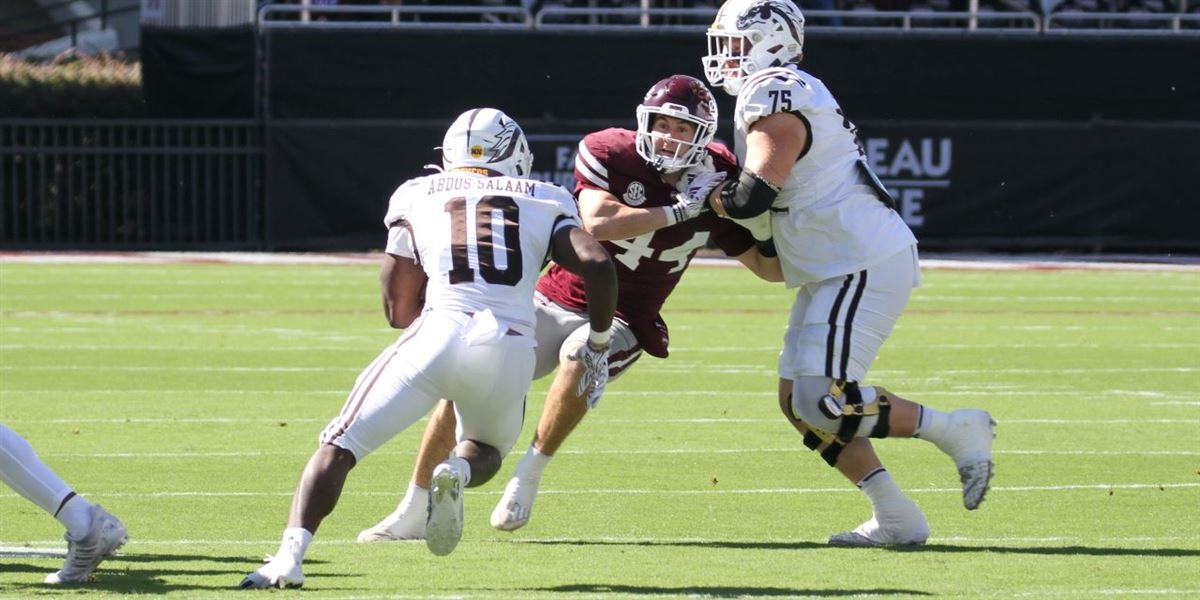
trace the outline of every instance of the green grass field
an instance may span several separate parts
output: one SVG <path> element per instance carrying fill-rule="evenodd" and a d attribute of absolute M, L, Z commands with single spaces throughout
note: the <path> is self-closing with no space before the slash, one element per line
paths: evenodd
<path fill-rule="evenodd" d="M 358 545 L 355 534 L 392 509 L 406 483 L 422 425 L 410 429 L 355 469 L 337 511 L 326 522 L 310 549 L 303 591 L 239 592 L 232 587 L 277 545 L 293 487 L 320 429 L 338 411 L 358 372 L 396 335 L 381 317 L 375 265 L 43 264 L 0 262 L 0 420 L 30 440 L 44 460 L 80 491 L 124 519 L 131 537 L 121 554 L 103 564 L 93 585 L 59 590 L 39 583 L 62 562 L 36 553 L 65 548 L 59 524 L 4 486 L 0 491 L 0 598 L 165 594 L 171 597 L 433 598 L 870 597 L 1095 598 L 1200 597 L 1200 271 L 929 271 L 868 380 L 940 409 L 983 406 L 998 420 L 994 487 L 979 511 L 963 511 L 953 464 L 928 442 L 890 439 L 876 445 L 898 483 L 923 507 L 933 529 L 928 545 L 918 549 L 838 549 L 823 544 L 829 534 L 854 527 L 870 515 L 866 500 L 803 445 L 776 409 L 774 364 L 791 295 L 738 269 L 694 267 L 666 308 L 674 352 L 668 361 L 646 357 L 610 390 L 547 471 L 531 525 L 512 534 L 492 530 L 486 522 L 512 465 L 487 485 L 467 492 L 464 540 L 450 557 L 433 557 L 422 543 Z M 531 390 L 527 425 L 515 453 L 527 446 L 548 379 Z"/>

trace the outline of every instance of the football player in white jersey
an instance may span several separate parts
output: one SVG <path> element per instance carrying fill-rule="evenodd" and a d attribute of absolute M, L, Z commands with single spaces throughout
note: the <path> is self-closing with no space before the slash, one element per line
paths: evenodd
<path fill-rule="evenodd" d="M 701 194 L 690 194 L 686 203 L 681 195 L 701 173 L 737 173 L 733 152 L 713 140 L 717 124 L 717 104 L 712 94 L 700 80 L 676 73 L 652 85 L 635 111 L 637 129 L 607 128 L 587 134 L 579 143 L 575 166 L 575 186 L 584 227 L 598 238 L 614 259 L 619 289 L 609 364 L 610 381 L 622 377 L 644 354 L 665 359 L 669 353 L 669 328 L 660 311 L 698 250 L 709 240 L 729 257 L 734 257 L 762 279 L 775 282 L 784 280 L 776 257 L 761 254 L 750 232 L 710 212 L 700 214 Z M 514 531 L 528 524 L 544 472 L 552 458 L 600 397 L 583 397 L 575 391 L 579 368 L 569 357 L 584 339 L 580 330 L 587 304 L 581 279 L 555 264 L 539 279 L 536 300 L 538 355 L 535 378 L 555 373 L 532 442 L 517 464 L 490 519 L 493 528 Z M 453 414 L 442 405 L 430 417 L 406 493 L 392 513 L 358 535 L 363 543 L 424 538 L 430 472 L 452 445 Z"/>
<path fill-rule="evenodd" d="M 99 564 L 126 542 L 126 529 L 123 523 L 104 509 L 79 495 L 41 460 L 27 441 L 15 432 L 0 423 L 0 479 L 20 495 L 38 506 L 57 520 L 66 528 L 65 537 L 68 543 L 67 557 L 62 569 L 45 577 L 44 582 L 51 584 L 81 583 L 88 581 Z"/>
<path fill-rule="evenodd" d="M 930 441 L 953 458 L 961 480 L 964 506 L 971 511 L 983 500 L 992 476 L 991 449 L 994 423 L 985 411 L 965 408 L 947 414 L 902 398 L 882 387 L 863 384 L 864 377 L 920 279 L 915 237 L 894 209 L 891 196 L 869 169 L 854 128 L 822 81 L 801 69 L 804 17 L 791 0 L 730 0 L 721 7 L 707 35 L 709 52 L 702 60 L 708 82 L 735 96 L 735 151 L 743 167 L 739 176 L 722 182 L 706 199 L 717 214 L 756 225 L 751 229 L 774 239 L 788 287 L 797 289 L 779 361 L 781 409 L 813 449 L 863 491 L 872 503 L 873 516 L 855 529 L 830 537 L 831 544 L 859 546 L 922 544 L 928 538 L 928 525 L 920 509 L 900 491 L 876 456 L 868 437 L 918 437 Z"/>
<path fill-rule="evenodd" d="M 356 463 L 427 413 L 442 398 L 454 401 L 458 441 L 449 458 L 433 469 L 425 543 L 434 554 L 445 555 L 454 550 L 462 534 L 462 488 L 478 486 L 493 477 L 521 431 L 525 399 L 534 370 L 534 283 L 548 258 L 580 275 L 585 283 L 590 334 L 575 356 L 585 367 L 580 393 L 598 393 L 606 381 L 608 348 L 616 299 L 616 282 L 611 258 L 595 239 L 581 228 L 574 196 L 561 187 L 528 179 L 533 157 L 518 123 L 496 109 L 482 108 L 465 112 L 449 127 L 442 145 L 444 172 L 404 182 L 392 196 L 385 220 L 389 233 L 381 275 L 385 314 L 392 326 L 408 330 L 361 373 L 343 408 L 320 435 L 320 443 L 300 478 L 279 550 L 267 564 L 244 577 L 241 588 L 300 587 L 304 580 L 300 564 L 314 532 L 335 506 L 347 476 Z"/>

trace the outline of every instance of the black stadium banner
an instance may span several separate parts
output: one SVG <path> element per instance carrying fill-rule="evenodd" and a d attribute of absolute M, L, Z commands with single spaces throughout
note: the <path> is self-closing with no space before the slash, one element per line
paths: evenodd
<path fill-rule="evenodd" d="M 899 210 L 927 249 L 1023 251 L 1028 250 L 1198 252 L 1200 237 L 1187 226 L 1200 220 L 1200 194 L 1193 183 L 1200 147 L 1200 45 L 1185 37 L 872 34 L 851 35 L 812 31 L 806 36 L 804 69 L 825 81 L 860 132 L 870 164 L 897 198 Z M 366 249 L 382 245 L 381 220 L 390 191 L 439 157 L 434 151 L 447 124 L 461 111 L 478 106 L 498 107 L 521 121 L 533 144 L 540 177 L 569 185 L 575 144 L 584 133 L 608 126 L 633 127 L 635 107 L 652 83 L 675 72 L 700 76 L 700 57 L 707 49 L 702 33 L 569 33 L 267 29 L 260 33 L 260 104 L 265 130 L 267 241 L 276 249 Z M 718 92 L 723 136 L 729 135 L 732 98 Z"/>
<path fill-rule="evenodd" d="M 898 209 L 925 248 L 938 250 L 1200 252 L 1200 239 L 1192 225 L 1200 220 L 1200 194 L 1195 185 L 1194 168 L 1200 161 L 1200 122 L 1134 123 L 1098 120 L 1081 123 L 857 120 L 869 164 L 897 199 Z M 272 121 L 267 132 L 267 240 L 275 249 L 379 249 L 385 240 L 382 219 L 391 192 L 405 179 L 430 172 L 422 165 L 441 162 L 435 149 L 453 114 L 442 121 Z M 567 122 L 530 119 L 523 122 L 535 156 L 535 177 L 570 186 L 577 143 L 584 134 L 608 126 L 633 127 L 632 114 L 621 120 Z"/>
<path fill-rule="evenodd" d="M 520 119 L 624 119 L 654 82 L 675 72 L 701 77 L 701 56 L 707 52 L 703 33 L 627 33 L 461 32 L 394 30 L 351 31 L 296 29 L 267 30 L 262 33 L 264 115 L 274 119 L 445 119 L 474 106 L 495 106 Z M 1044 120 L 1082 122 L 1097 119 L 1152 121 L 1200 121 L 1200 43 L 1188 36 L 1125 37 L 1022 35 L 935 35 L 912 33 L 833 34 L 816 30 L 806 33 L 803 68 L 826 83 L 851 119 L 958 120 Z M 728 115 L 733 100 L 719 92 L 721 110 Z"/>
<path fill-rule="evenodd" d="M 156 27 L 143 25 L 140 32 L 140 47 L 144 96 L 148 116 L 158 118 L 249 118 L 255 116 L 256 32 L 252 26 L 213 28 Z"/>

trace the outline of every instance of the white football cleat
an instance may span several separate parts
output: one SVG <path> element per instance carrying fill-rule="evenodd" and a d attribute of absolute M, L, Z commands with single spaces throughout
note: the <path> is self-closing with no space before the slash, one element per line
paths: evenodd
<path fill-rule="evenodd" d="M 968 510 L 975 510 L 983 500 L 989 488 L 993 473 L 992 450 L 995 422 L 986 411 L 975 409 L 959 409 L 949 415 L 948 430 L 938 447 L 953 458 L 962 484 L 962 495 L 964 507 Z"/>
<path fill-rule="evenodd" d="M 273 588 L 284 589 L 301 588 L 305 580 L 300 565 L 289 559 L 272 559 L 266 564 L 245 576 L 239 585 L 240 589 L 262 589 Z"/>
<path fill-rule="evenodd" d="M 73 541 L 68 538 L 68 552 L 62 569 L 45 577 L 44 582 L 50 584 L 77 583 L 88 581 L 99 564 L 106 558 L 110 556 L 127 541 L 127 532 L 123 523 L 98 505 L 93 505 L 91 513 L 91 524 L 88 532 L 81 540 Z"/>
<path fill-rule="evenodd" d="M 497 504 L 490 518 L 490 524 L 496 529 L 506 531 L 513 531 L 522 527 L 528 523 L 531 515 L 532 506 L 538 492 L 539 480 L 534 478 L 524 478 L 518 473 L 510 479 L 500 500 Z"/>
<path fill-rule="evenodd" d="M 443 462 L 437 466 L 433 472 L 429 499 L 429 512 L 425 530 L 427 546 L 432 553 L 439 556 L 447 555 L 453 551 L 461 539 L 463 527 L 463 504 L 462 499 L 463 477 L 449 462 Z"/>
<path fill-rule="evenodd" d="M 905 509 L 897 513 L 877 514 L 853 530 L 833 535 L 828 540 L 829 545 L 859 547 L 878 546 L 923 545 L 928 538 L 929 528 L 927 522 L 916 504 L 909 501 Z"/>
<path fill-rule="evenodd" d="M 357 538 L 358 543 L 372 543 L 396 541 L 425 539 L 426 535 L 425 530 L 428 517 L 428 503 L 420 507 L 408 506 L 405 510 L 394 512 L 390 514 L 374 526 L 360 532 Z"/>

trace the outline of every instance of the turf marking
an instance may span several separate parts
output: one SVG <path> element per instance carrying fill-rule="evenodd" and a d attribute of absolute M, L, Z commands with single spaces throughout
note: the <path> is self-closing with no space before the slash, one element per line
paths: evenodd
<path fill-rule="evenodd" d="M 273 456 L 290 456 L 301 458 L 309 456 L 311 452 L 307 449 L 292 451 L 223 451 L 201 452 L 173 452 L 53 453 L 41 453 L 48 457 L 84 459 L 174 459 L 223 458 L 247 458 Z M 785 453 L 804 452 L 801 448 L 795 446 L 778 448 L 733 448 L 713 449 L 691 448 L 656 449 L 603 449 L 559 450 L 556 455 L 590 456 L 595 455 L 706 455 Z M 1087 450 L 999 450 L 992 452 L 997 455 L 1042 456 L 1093 456 L 1098 457 L 1121 456 L 1200 456 L 1200 451 L 1182 450 L 1137 450 L 1133 451 Z M 394 450 L 379 450 L 372 455 L 395 456 L 415 456 L 416 451 Z"/>
<path fill-rule="evenodd" d="M 378 253 L 266 253 L 244 252 L 41 252 L 8 251 L 0 253 L 0 263 L 47 264 L 57 263 L 76 264 L 303 264 L 329 265 L 369 265 L 378 264 L 382 255 Z M 921 259 L 921 268 L 933 270 L 1008 271 L 1166 271 L 1192 272 L 1200 270 L 1200 261 L 1189 257 L 1151 256 L 1109 256 L 1107 261 L 1086 257 L 1073 261 L 1050 256 L 1016 258 L 999 255 L 946 255 L 945 257 Z M 740 263 L 727 258 L 698 257 L 692 261 L 693 265 L 716 267 L 739 267 Z"/>
<path fill-rule="evenodd" d="M 639 495 L 692 496 L 736 495 L 860 493 L 858 489 L 847 486 L 834 488 L 778 488 L 674 490 L 629 488 L 625 489 L 611 489 L 541 490 L 538 494 L 571 496 L 584 495 Z M 1083 484 L 1048 486 L 991 486 L 991 493 L 1026 492 L 1065 492 L 1095 490 L 1142 490 L 1191 489 L 1200 488 L 1200 482 L 1181 483 L 1127 484 Z M 88 490 L 88 496 L 111 498 L 240 498 L 291 497 L 294 491 L 262 492 L 217 491 L 213 492 L 191 491 L 165 492 L 121 492 Z M 905 491 L 910 493 L 927 494 L 961 494 L 961 487 L 946 488 L 914 488 Z M 381 496 L 395 498 L 397 494 L 396 490 L 373 492 L 369 491 L 347 492 L 347 495 L 370 497 Z M 499 491 L 468 491 L 466 495 L 495 497 Z M 19 498 L 15 493 L 0 493 L 0 498 Z"/>

